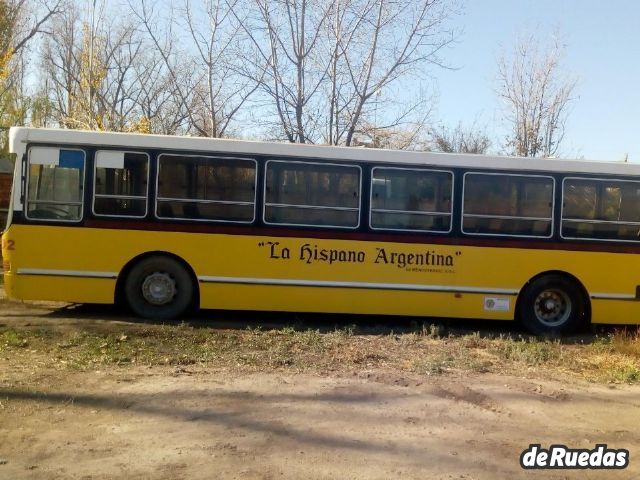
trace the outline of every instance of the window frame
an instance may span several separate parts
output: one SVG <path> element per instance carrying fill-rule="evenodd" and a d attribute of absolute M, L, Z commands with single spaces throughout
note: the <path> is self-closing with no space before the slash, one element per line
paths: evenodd
<path fill-rule="evenodd" d="M 578 177 L 568 176 L 563 178 L 562 185 L 562 189 L 560 223 L 560 237 L 567 240 L 590 241 L 623 243 L 638 244 L 640 241 L 640 236 L 637 240 L 615 239 L 610 239 L 587 237 L 580 237 L 564 236 L 563 232 L 565 201 L 565 184 L 566 180 L 577 180 L 607 182 L 630 183 L 638 184 L 640 190 L 640 181 L 623 179 L 619 179 L 614 177 L 605 178 L 599 177 Z M 595 224 L 633 225 L 637 225 L 640 233 L 640 222 L 627 222 L 596 220 L 577 220 L 567 219 L 568 222 Z"/>
<path fill-rule="evenodd" d="M 296 160 L 270 159 L 265 162 L 263 189 L 262 221 L 267 225 L 275 225 L 301 227 L 322 228 L 338 228 L 348 230 L 357 230 L 361 224 L 363 171 L 362 166 L 358 164 L 310 161 Z M 357 168 L 359 172 L 358 197 L 358 208 L 344 207 L 314 206 L 310 205 L 281 204 L 267 203 L 267 187 L 268 169 L 270 163 L 280 163 L 310 165 L 332 166 Z M 355 226 L 323 225 L 298 223 L 271 222 L 266 220 L 266 209 L 268 206 L 283 207 L 289 207 L 307 209 L 319 209 L 339 211 L 357 211 L 357 223 Z"/>
<path fill-rule="evenodd" d="M 256 218 L 257 191 L 258 177 L 258 161 L 254 158 L 250 158 L 227 156 L 219 156 L 199 154 L 188 154 L 163 152 L 157 155 L 156 160 L 155 185 L 154 218 L 161 220 L 172 220 L 193 222 L 220 223 L 247 224 L 255 223 Z M 254 191 L 253 202 L 239 202 L 219 200 L 208 200 L 162 197 L 159 196 L 160 160 L 164 156 L 199 158 L 205 158 L 227 160 L 237 160 L 253 162 L 254 166 Z M 177 217 L 163 217 L 158 214 L 158 205 L 160 201 L 172 201 L 184 203 L 218 204 L 237 205 L 253 205 L 253 217 L 249 220 L 200 219 Z"/>
<path fill-rule="evenodd" d="M 454 219 L 455 187 L 455 175 L 453 170 L 448 170 L 424 168 L 396 167 L 378 166 L 374 166 L 371 170 L 369 213 L 369 228 L 375 231 L 395 231 L 425 233 L 437 233 L 445 235 L 450 234 L 453 230 Z M 373 209 L 373 187 L 374 173 L 376 169 L 422 172 L 446 173 L 450 174 L 451 184 L 451 202 L 449 214 L 442 212 L 419 212 L 400 210 Z M 448 215 L 450 219 L 449 230 L 412 229 L 385 227 L 374 227 L 372 221 L 373 212 L 380 213 L 388 213 L 411 214 L 416 215 L 441 216 Z"/>
<path fill-rule="evenodd" d="M 84 211 L 86 187 L 87 154 L 85 150 L 76 146 L 70 147 L 51 145 L 30 145 L 27 151 L 27 163 L 25 179 L 24 215 L 27 220 L 35 222 L 57 222 L 78 224 L 82 222 L 84 218 Z M 54 148 L 60 151 L 64 150 L 81 152 L 83 156 L 82 183 L 81 202 L 71 202 L 33 201 L 29 200 L 29 192 L 31 159 L 31 150 L 34 148 Z M 80 205 L 80 214 L 77 220 L 33 218 L 29 216 L 29 203 L 38 203 L 68 205 Z"/>
<path fill-rule="evenodd" d="M 149 209 L 149 194 L 151 162 L 151 157 L 148 152 L 123 150 L 117 149 L 96 149 L 93 156 L 94 160 L 93 177 L 92 204 L 91 212 L 94 216 L 122 218 L 126 219 L 129 218 L 137 219 L 144 218 L 148 215 Z M 147 179 L 145 196 L 110 195 L 106 194 L 96 194 L 97 162 L 97 154 L 101 151 L 139 154 L 144 154 L 147 158 Z M 127 215 L 107 214 L 95 213 L 95 205 L 96 197 L 102 198 L 131 199 L 145 199 L 145 211 L 144 215 Z"/>
<path fill-rule="evenodd" d="M 461 203 L 460 230 L 463 235 L 476 236 L 522 238 L 545 239 L 549 239 L 553 237 L 555 232 L 556 183 L 555 176 L 539 174 L 523 174 L 496 172 L 468 171 L 463 174 L 462 192 Z M 522 235 L 507 233 L 488 233 L 466 232 L 464 228 L 465 210 L 464 212 L 467 175 L 504 176 L 515 177 L 551 179 L 552 183 L 551 201 L 551 217 L 547 218 L 539 217 L 529 217 L 509 216 L 493 215 L 465 214 L 470 217 L 481 218 L 493 218 L 511 220 L 549 221 L 551 226 L 550 231 L 548 235 Z"/>

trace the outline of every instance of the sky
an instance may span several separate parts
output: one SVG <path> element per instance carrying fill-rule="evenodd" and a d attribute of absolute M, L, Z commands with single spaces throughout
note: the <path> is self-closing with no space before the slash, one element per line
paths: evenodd
<path fill-rule="evenodd" d="M 561 156 L 599 160 L 621 161 L 628 153 L 629 161 L 640 162 L 640 0 L 466 0 L 462 13 L 451 24 L 462 30 L 457 42 L 444 56 L 455 70 L 434 70 L 439 97 L 435 115 L 444 125 L 454 126 L 458 124 L 486 127 L 493 141 L 493 150 L 499 151 L 506 130 L 501 126 L 499 101 L 495 91 L 497 62 L 504 51 L 508 52 L 519 34 L 534 35 L 543 44 L 558 35 L 565 47 L 562 72 L 577 79 L 564 140 L 561 146 Z"/>

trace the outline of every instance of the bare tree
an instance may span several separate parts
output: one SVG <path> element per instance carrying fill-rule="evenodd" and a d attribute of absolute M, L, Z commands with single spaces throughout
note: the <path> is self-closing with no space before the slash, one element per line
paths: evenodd
<path fill-rule="evenodd" d="M 52 110 L 57 121 L 64 127 L 122 131 L 128 131 L 139 115 L 137 102 L 141 94 L 141 86 L 134 67 L 142 53 L 144 44 L 134 25 L 125 18 L 114 16 L 105 11 L 105 4 L 94 2 L 88 19 L 78 8 L 71 6 L 52 24 L 53 34 L 44 45 L 42 62 L 45 73 L 45 82 L 52 101 Z M 114 18 L 109 22 L 106 18 Z"/>
<path fill-rule="evenodd" d="M 129 0 L 131 16 L 116 15 L 116 4 L 102 0 L 64 0 L 64 9 L 52 0 L 39 0 L 52 3 L 49 33 L 41 48 L 40 94 L 33 120 L 38 126 L 56 123 L 64 127 L 183 134 L 217 137 L 237 132 L 238 118 L 254 118 L 261 128 L 272 127 L 273 137 L 293 142 L 350 145 L 357 143 L 391 147 L 416 148 L 423 141 L 432 99 L 422 93 L 429 65 L 443 65 L 441 52 L 455 37 L 445 26 L 456 0 L 208 0 L 201 2 L 186 0 L 161 8 L 148 0 Z M 242 134 L 257 135 L 255 127 Z M 29 0 L 11 0 L 17 4 Z"/>
<path fill-rule="evenodd" d="M 232 13 L 240 7 L 239 0 L 209 0 L 198 7 L 193 5 L 190 0 L 184 0 L 181 18 L 182 27 L 188 31 L 190 40 L 188 46 L 197 53 L 194 58 L 194 63 L 202 73 L 202 81 L 195 90 L 195 105 L 200 107 L 197 113 L 200 121 L 195 125 L 198 131 L 207 132 L 208 137 L 223 137 L 237 113 L 258 87 L 258 83 L 250 80 L 238 72 L 238 63 L 242 61 L 241 56 L 242 48 L 240 30 Z"/>
<path fill-rule="evenodd" d="M 511 55 L 500 59 L 498 65 L 498 87 L 497 92 L 504 104 L 504 119 L 510 126 L 511 132 L 507 138 L 506 146 L 513 155 L 529 157 L 549 157 L 557 154 L 564 135 L 569 105 L 572 100 L 576 81 L 563 75 L 560 68 L 562 46 L 556 41 L 547 50 L 541 51 L 538 42 L 532 37 L 518 39 Z"/>
<path fill-rule="evenodd" d="M 351 145 L 370 125 L 378 123 L 391 130 L 424 122 L 423 112 L 430 109 L 423 95 L 404 95 L 402 100 L 396 98 L 401 81 L 411 79 L 413 84 L 420 85 L 428 65 L 443 65 L 440 53 L 454 38 L 454 33 L 445 27 L 446 22 L 453 12 L 451 0 L 333 0 L 329 2 L 314 0 L 250 0 L 257 13 L 240 22 L 256 51 L 253 79 L 260 83 L 262 93 L 270 99 L 279 125 L 286 139 L 292 142 L 319 142 L 340 145 Z M 385 108 L 392 105 L 402 107 L 396 110 Z"/>
<path fill-rule="evenodd" d="M 59 13 L 62 9 L 62 0 L 45 1 L 37 5 L 33 1 L 23 0 L 0 0 L 0 80 L 4 79 L 10 74 L 7 70 L 12 59 L 21 53 L 32 39 L 41 33 L 46 32 L 45 27 L 52 17 Z"/>
<path fill-rule="evenodd" d="M 48 33 L 47 24 L 62 10 L 62 0 L 43 0 L 39 2 L 31 0 L 0 0 L 0 126 L 22 125 L 27 122 L 30 110 L 37 105 L 29 95 L 26 81 L 29 71 L 29 62 L 30 56 L 26 54 L 34 40 L 42 34 Z M 8 147 L 6 131 L 0 132 L 0 151 L 5 152 Z"/>
<path fill-rule="evenodd" d="M 79 94 L 79 76 L 80 62 L 77 52 L 81 19 L 79 10 L 71 3 L 63 14 L 56 18 L 51 27 L 54 34 L 47 39 L 43 46 L 42 55 L 42 64 L 41 68 L 45 78 L 43 87 L 52 104 L 52 115 L 58 122 L 60 126 L 71 127 L 69 120 L 73 117 L 76 109 L 75 101 Z"/>
<path fill-rule="evenodd" d="M 49 102 L 41 104 L 50 112 L 49 120 L 63 127 L 119 131 L 136 131 L 150 133 L 186 133 L 189 129 L 174 86 L 158 53 L 135 23 L 125 16 L 113 15 L 113 6 L 104 1 L 94 1 L 88 12 L 71 3 L 51 24 L 52 35 L 47 38 L 42 49 L 41 69 L 43 74 L 41 87 Z M 46 119 L 39 117 L 38 124 L 46 123 Z"/>
<path fill-rule="evenodd" d="M 182 102 L 180 94 L 171 75 L 165 67 L 163 58 L 155 48 L 147 48 L 143 54 L 133 66 L 140 89 L 137 101 L 141 123 L 147 121 L 147 133 L 175 135 L 188 133 L 190 126 L 188 110 Z"/>
<path fill-rule="evenodd" d="M 341 35 L 339 46 L 344 67 L 337 72 L 338 76 L 345 78 L 348 94 L 339 96 L 335 103 L 341 106 L 345 127 L 344 145 L 350 145 L 359 128 L 359 123 L 368 113 L 368 107 L 378 108 L 380 103 L 386 100 L 386 95 L 398 95 L 399 91 L 389 88 L 404 79 L 410 79 L 415 83 L 420 80 L 430 65 L 445 66 L 440 53 L 455 39 L 455 33 L 446 27 L 446 22 L 453 13 L 452 3 L 445 0 L 356 0 L 350 6 L 353 25 L 348 36 Z M 387 119 L 388 128 L 396 128 L 408 120 L 413 112 L 428 111 L 430 108 L 425 96 L 414 94 L 413 98 L 405 98 L 402 102 L 405 106 L 391 119 Z M 414 123 L 424 123 L 424 116 Z"/>
<path fill-rule="evenodd" d="M 170 90 L 174 93 L 178 104 L 177 110 L 185 113 L 186 129 L 185 134 L 195 127 L 197 133 L 202 136 L 207 136 L 207 130 L 198 130 L 199 123 L 196 115 L 193 110 L 195 101 L 193 93 L 202 79 L 190 58 L 178 50 L 177 42 L 173 29 L 175 25 L 174 18 L 176 13 L 173 4 L 166 18 L 161 18 L 157 13 L 153 4 L 143 0 L 136 1 L 132 0 L 129 5 L 133 14 L 138 20 L 142 28 L 150 40 L 151 48 L 161 61 L 159 71 L 165 73 L 167 81 L 166 86 L 170 86 Z"/>
<path fill-rule="evenodd" d="M 351 146 L 399 150 L 405 150 L 424 151 L 429 150 L 429 146 L 426 125 L 421 123 L 414 123 L 406 124 L 392 128 L 388 127 L 382 128 L 377 124 L 370 124 L 363 120 L 357 133 L 354 137 Z"/>
<path fill-rule="evenodd" d="M 456 127 L 452 129 L 445 126 L 441 126 L 432 130 L 431 135 L 432 146 L 434 150 L 446 153 L 460 153 L 485 154 L 491 145 L 491 141 L 485 130 L 480 129 L 473 126 L 469 128 L 465 128 L 460 122 Z"/>
<path fill-rule="evenodd" d="M 237 0 L 209 0 L 203 3 L 193 3 L 189 0 L 184 0 L 180 6 L 173 5 L 170 18 L 162 18 L 147 0 L 131 0 L 130 5 L 163 65 L 163 69 L 169 82 L 166 86 L 173 92 L 180 103 L 179 111 L 185 114 L 188 124 L 188 131 L 200 136 L 215 137 L 225 136 L 243 105 L 258 86 L 239 73 L 237 66 L 242 60 L 238 53 L 241 49 L 239 31 L 235 19 L 237 14 L 231 14 L 232 10 L 238 9 Z M 185 33 L 179 36 L 174 34 L 175 30 Z"/>
<path fill-rule="evenodd" d="M 319 48 L 322 34 L 329 15 L 331 3 L 320 0 L 248 0 L 245 10 L 256 13 L 242 17 L 235 11 L 233 12 L 253 50 L 246 56 L 247 68 L 243 69 L 245 76 L 255 82 L 269 101 L 276 113 L 277 122 L 285 138 L 291 142 L 303 143 L 314 142 L 316 137 L 318 105 L 314 103 L 321 92 L 320 88 L 326 77 L 327 62 L 321 58 Z"/>

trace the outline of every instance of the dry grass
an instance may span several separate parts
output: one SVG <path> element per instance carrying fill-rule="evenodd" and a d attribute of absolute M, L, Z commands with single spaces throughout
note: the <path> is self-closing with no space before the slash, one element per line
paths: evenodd
<path fill-rule="evenodd" d="M 411 331 L 400 333 L 359 332 L 353 325 L 330 331 L 288 327 L 272 329 L 223 329 L 187 325 L 151 325 L 125 324 L 116 332 L 90 331 L 79 324 L 71 328 L 43 327 L 0 327 L 0 360 L 12 364 L 43 365 L 84 370 L 106 365 L 191 365 L 247 371 L 268 371 L 282 369 L 319 372 L 352 371 L 389 367 L 424 375 L 434 375 L 461 372 L 492 372 L 556 378 L 560 375 L 578 377 L 597 382 L 640 383 L 640 334 L 638 329 L 617 330 L 603 336 L 590 337 L 582 343 L 563 343 L 558 341 L 508 335 L 483 336 L 478 333 L 446 334 L 440 325 L 423 324 Z"/>

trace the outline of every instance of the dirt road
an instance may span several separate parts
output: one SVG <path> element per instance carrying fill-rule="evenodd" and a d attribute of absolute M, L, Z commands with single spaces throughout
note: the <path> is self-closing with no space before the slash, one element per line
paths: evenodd
<path fill-rule="evenodd" d="M 247 371 L 212 365 L 100 366 L 82 369 L 66 368 L 40 360 L 21 365 L 5 350 L 0 357 L 0 479 L 108 478 L 199 479 L 363 479 L 632 478 L 640 476 L 640 386 L 591 384 L 574 379 L 546 380 L 488 373 L 454 373 L 419 375 L 392 368 L 376 367 L 327 372 Z M 560 443 L 576 448 L 592 448 L 598 443 L 630 450 L 630 466 L 623 471 L 523 471 L 519 465 L 520 453 L 532 443 Z M 41 313 L 56 308 L 41 306 L 0 309 L 0 326 L 39 324 L 58 321 Z M 82 325 L 83 318 L 73 316 L 62 321 Z"/>

